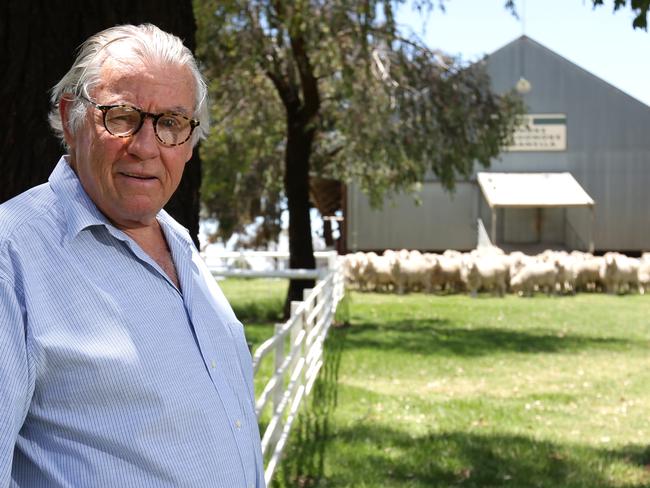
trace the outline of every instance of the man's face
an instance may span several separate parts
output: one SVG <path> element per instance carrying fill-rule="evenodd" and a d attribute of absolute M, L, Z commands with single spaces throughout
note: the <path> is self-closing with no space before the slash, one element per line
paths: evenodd
<path fill-rule="evenodd" d="M 161 208 L 166 204 L 179 184 L 186 163 L 192 156 L 192 145 L 191 140 L 181 145 L 171 147 L 163 146 L 155 137 L 152 118 L 146 118 L 144 124 L 136 134 L 123 138 L 112 135 L 104 128 L 101 111 L 90 105 L 85 122 L 74 135 L 67 136 L 67 142 L 70 148 L 70 162 L 86 192 L 102 212 L 119 228 L 126 229 L 150 225 Z M 189 117 L 193 117 L 194 97 L 194 83 L 189 69 L 173 66 L 126 66 L 109 59 L 102 68 L 101 83 L 90 92 L 91 100 L 100 105 L 131 105 L 150 113 L 179 112 Z"/>

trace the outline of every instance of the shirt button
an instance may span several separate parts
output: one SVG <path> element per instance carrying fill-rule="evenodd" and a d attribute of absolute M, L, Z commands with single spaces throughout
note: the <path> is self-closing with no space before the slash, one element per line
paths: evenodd
<path fill-rule="evenodd" d="M 235 426 L 237 429 L 241 429 L 242 424 L 240 420 L 236 420 L 235 422 Z"/>
<path fill-rule="evenodd" d="M 217 364 L 216 361 L 213 360 L 211 363 L 211 367 L 212 369 L 216 369 Z"/>

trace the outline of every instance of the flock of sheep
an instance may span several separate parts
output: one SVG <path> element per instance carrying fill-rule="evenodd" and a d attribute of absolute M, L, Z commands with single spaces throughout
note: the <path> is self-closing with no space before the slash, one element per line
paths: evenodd
<path fill-rule="evenodd" d="M 640 259 L 609 251 L 603 257 L 577 251 L 570 252 L 548 250 L 534 256 L 526 255 L 520 252 L 505 253 L 497 247 L 484 247 L 465 253 L 449 250 L 441 254 L 423 253 L 416 250 L 387 250 L 382 254 L 358 252 L 344 256 L 344 269 L 348 284 L 362 290 L 404 293 L 413 291 L 436 292 L 468 292 L 475 297 L 479 291 L 489 291 L 502 297 L 508 291 L 525 296 L 530 296 L 537 292 L 571 294 L 581 291 L 604 291 L 608 293 L 622 294 L 638 291 L 641 295 L 650 290 L 650 253 L 644 253 Z"/>

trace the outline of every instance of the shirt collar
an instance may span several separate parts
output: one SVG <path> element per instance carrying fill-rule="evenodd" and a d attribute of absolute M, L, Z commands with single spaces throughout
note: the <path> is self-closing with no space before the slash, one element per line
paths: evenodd
<path fill-rule="evenodd" d="M 158 221 L 162 228 L 166 238 L 169 240 L 170 238 L 179 239 L 186 249 L 190 249 L 194 247 L 194 244 L 189 234 L 189 230 L 181 225 L 164 210 L 161 210 L 157 216 Z"/>
<path fill-rule="evenodd" d="M 109 226 L 110 222 L 101 212 L 92 201 L 83 188 L 77 176 L 69 164 L 67 156 L 62 156 L 49 178 L 49 184 L 61 205 L 64 213 L 66 225 L 66 240 L 74 239 L 81 231 L 91 226 L 100 225 Z"/>
<path fill-rule="evenodd" d="M 49 184 L 61 204 L 65 217 L 66 227 L 66 240 L 74 239 L 82 230 L 92 226 L 104 226 L 110 229 L 115 228 L 108 219 L 97 207 L 84 190 L 76 174 L 70 166 L 68 160 L 68 156 L 62 156 L 49 178 Z M 193 246 L 193 241 L 189 235 L 189 231 L 173 219 L 165 210 L 161 210 L 156 216 L 167 238 L 171 237 L 180 239 L 184 243 Z"/>

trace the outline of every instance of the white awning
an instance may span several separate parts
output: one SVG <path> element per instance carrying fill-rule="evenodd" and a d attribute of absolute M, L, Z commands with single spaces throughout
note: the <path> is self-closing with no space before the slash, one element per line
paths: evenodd
<path fill-rule="evenodd" d="M 569 172 L 553 173 L 498 173 L 478 172 L 478 183 L 490 207 L 561 207 L 594 206 L 594 201 Z"/>

